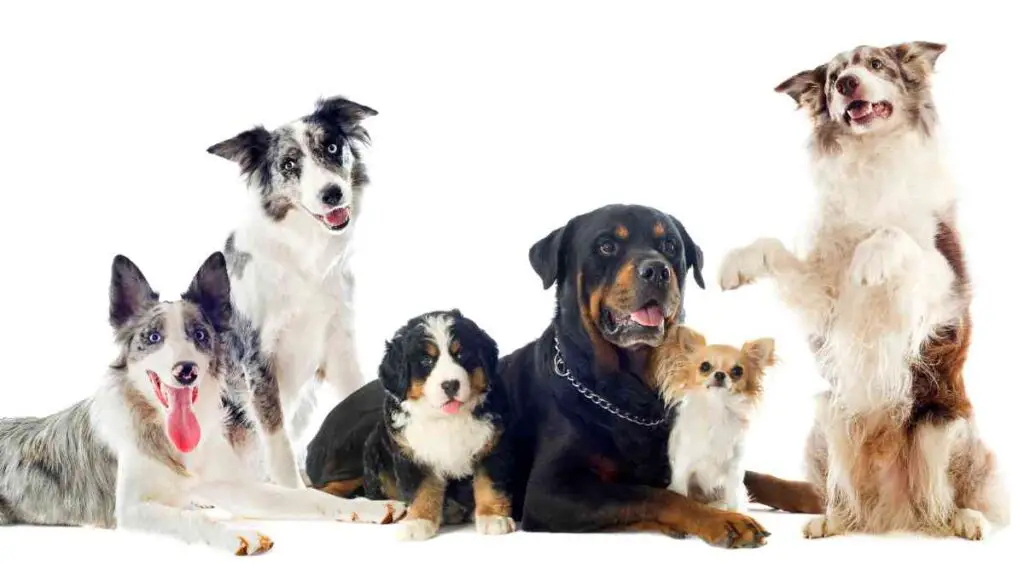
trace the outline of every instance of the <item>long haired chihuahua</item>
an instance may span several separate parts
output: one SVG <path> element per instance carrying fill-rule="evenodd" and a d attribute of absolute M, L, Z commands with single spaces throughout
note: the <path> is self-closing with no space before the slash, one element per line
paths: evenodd
<path fill-rule="evenodd" d="M 760 399 L 765 369 L 775 363 L 774 339 L 766 338 L 747 342 L 739 349 L 726 345 L 707 345 L 704 336 L 682 326 L 671 327 L 662 345 L 655 350 L 650 363 L 650 379 L 658 388 L 664 399 L 675 410 L 675 418 L 669 439 L 669 457 L 672 473 L 669 489 L 708 504 L 732 511 L 744 511 L 749 499 L 743 483 L 742 459 L 745 435 Z"/>

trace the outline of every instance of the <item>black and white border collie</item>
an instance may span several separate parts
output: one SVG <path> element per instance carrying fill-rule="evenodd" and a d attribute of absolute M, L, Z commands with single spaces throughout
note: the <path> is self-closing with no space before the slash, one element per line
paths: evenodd
<path fill-rule="evenodd" d="M 371 500 L 386 493 L 409 505 L 408 518 L 399 524 L 399 538 L 420 541 L 435 536 L 442 524 L 461 524 L 474 518 L 479 534 L 504 534 L 514 531 L 508 482 L 511 460 L 504 434 L 507 406 L 502 388 L 496 374 L 498 348 L 489 335 L 457 310 L 426 313 L 409 320 L 389 341 L 379 371 L 379 379 L 331 412 L 309 450 L 314 462 L 310 467 L 310 476 L 325 479 L 344 478 L 350 482 L 328 482 L 320 488 L 332 493 L 344 492 L 356 475 L 337 466 L 352 447 L 347 445 L 345 431 L 352 427 L 351 408 L 357 404 L 377 414 L 368 422 L 372 429 L 364 442 L 362 486 Z"/>
<path fill-rule="evenodd" d="M 250 189 L 241 224 L 228 236 L 224 250 L 232 282 L 235 308 L 253 323 L 257 337 L 253 347 L 264 357 L 265 384 L 255 391 L 260 423 L 264 430 L 272 480 L 287 487 L 303 486 L 299 462 L 291 445 L 302 436 L 313 413 L 320 382 L 326 381 L 339 400 L 364 383 L 354 339 L 353 280 L 349 265 L 352 231 L 359 214 L 363 192 L 369 182 L 363 156 L 370 139 L 362 121 L 377 114 L 375 110 L 339 96 L 318 102 L 312 113 L 270 131 L 260 125 L 208 148 L 208 152 L 238 163 Z"/>

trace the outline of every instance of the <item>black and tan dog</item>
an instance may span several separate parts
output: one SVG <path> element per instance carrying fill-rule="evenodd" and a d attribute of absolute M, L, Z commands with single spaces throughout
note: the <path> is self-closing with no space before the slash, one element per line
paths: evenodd
<path fill-rule="evenodd" d="M 621 530 L 651 530 L 673 535 L 694 535 L 712 544 L 730 547 L 763 546 L 768 533 L 747 515 L 714 509 L 666 489 L 671 478 L 666 445 L 671 427 L 664 404 L 644 376 L 650 351 L 662 342 L 666 329 L 684 319 L 682 300 L 688 273 L 702 286 L 703 253 L 676 218 L 646 206 L 609 205 L 575 217 L 531 247 L 530 262 L 546 288 L 556 286 L 556 315 L 541 337 L 500 360 L 499 372 L 510 406 L 507 435 L 513 450 L 513 516 L 527 532 L 591 532 Z M 753 501 L 792 512 L 820 512 L 822 498 L 809 484 L 748 472 L 744 482 Z M 338 406 L 347 423 L 334 442 L 350 448 L 334 451 L 335 469 L 342 470 L 362 457 L 355 448 L 370 430 L 361 414 L 384 394 L 379 385 L 371 383 Z"/>
<path fill-rule="evenodd" d="M 330 414 L 310 447 L 308 462 L 319 488 L 332 493 L 349 493 L 359 484 L 370 499 L 396 499 L 410 504 L 408 515 L 398 528 L 403 539 L 421 540 L 433 537 L 442 524 L 459 524 L 474 519 L 481 534 L 504 534 L 514 531 L 508 485 L 511 464 L 504 433 L 505 392 L 496 382 L 498 350 L 490 336 L 457 310 L 427 313 L 409 320 L 386 345 L 386 352 L 379 369 L 379 395 L 374 396 L 376 423 L 364 444 L 362 482 L 352 483 L 345 467 L 335 468 L 335 454 L 347 451 L 336 441 L 345 438 L 336 433 L 347 425 L 347 414 L 337 408 Z"/>

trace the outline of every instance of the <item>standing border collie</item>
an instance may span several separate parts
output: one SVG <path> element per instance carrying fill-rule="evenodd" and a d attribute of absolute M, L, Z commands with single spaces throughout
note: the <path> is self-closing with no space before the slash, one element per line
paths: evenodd
<path fill-rule="evenodd" d="M 946 47 L 936 43 L 912 42 L 883 48 L 860 46 L 783 82 L 775 89 L 792 97 L 810 116 L 814 127 L 811 149 L 814 182 L 820 194 L 808 255 L 798 259 L 775 239 L 762 239 L 727 256 L 720 272 L 721 286 L 731 290 L 761 277 L 774 277 L 784 301 L 801 315 L 830 391 L 821 396 L 808 452 L 812 481 L 826 496 L 826 513 L 805 525 L 805 537 L 814 538 L 853 532 L 910 531 L 982 539 L 991 523 L 1005 524 L 1009 511 L 993 457 L 977 433 L 962 374 L 971 334 L 970 283 L 956 223 L 954 188 L 941 154 L 930 84 L 935 63 Z"/>
<path fill-rule="evenodd" d="M 266 432 L 272 481 L 286 486 L 303 486 L 300 467 L 291 442 L 300 440 L 316 407 L 317 383 L 326 380 L 340 399 L 363 384 L 354 337 L 353 278 L 348 264 L 352 230 L 359 215 L 363 191 L 369 182 L 362 156 L 370 137 L 360 122 L 378 112 L 339 96 L 318 102 L 313 113 L 270 131 L 260 125 L 210 147 L 207 152 L 237 162 L 248 184 L 250 195 L 242 224 L 229 235 L 224 249 L 234 290 L 234 306 L 252 322 L 257 331 L 259 353 L 265 358 L 271 375 L 255 392 L 260 423 Z"/>
<path fill-rule="evenodd" d="M 387 344 L 385 355 L 379 368 L 380 386 L 376 401 L 376 425 L 365 442 L 363 480 L 367 498 L 400 500 L 409 504 L 407 518 L 400 523 L 400 538 L 420 541 L 435 536 L 442 524 L 460 524 L 474 518 L 478 533 L 501 535 L 515 530 L 509 487 L 512 459 L 504 431 L 507 405 L 496 371 L 499 350 L 491 337 L 458 310 L 422 314 L 408 321 Z M 352 424 L 343 409 L 335 409 L 326 419 L 318 435 L 310 444 L 307 468 L 317 487 L 343 496 L 354 485 L 344 468 L 337 467 L 346 451 L 344 430 Z"/>
<path fill-rule="evenodd" d="M 206 260 L 179 301 L 162 301 L 133 262 L 118 255 L 112 265 L 109 317 L 121 352 L 111 366 L 106 384 L 92 397 L 50 417 L 0 420 L 0 524 L 89 525 L 164 534 L 244 555 L 263 553 L 274 545 L 268 536 L 211 518 L 196 507 L 219 507 L 236 517 L 266 520 L 313 519 L 391 523 L 404 508 L 400 503 L 340 499 L 308 488 L 292 489 L 262 482 L 265 474 L 252 468 L 251 452 L 256 444 L 250 376 L 259 374 L 262 365 L 250 363 L 244 343 L 247 323 L 233 314 L 225 258 L 218 251 Z"/>

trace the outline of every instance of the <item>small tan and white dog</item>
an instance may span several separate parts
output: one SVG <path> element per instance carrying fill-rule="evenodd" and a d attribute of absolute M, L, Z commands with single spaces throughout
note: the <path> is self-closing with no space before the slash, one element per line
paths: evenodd
<path fill-rule="evenodd" d="M 675 413 L 668 446 L 671 477 L 669 489 L 702 502 L 735 512 L 745 512 L 749 502 L 743 479 L 742 463 L 746 435 L 761 399 L 765 369 L 775 363 L 774 340 L 769 338 L 747 342 L 741 348 L 725 345 L 707 345 L 703 335 L 677 324 L 669 330 L 664 341 L 651 355 L 649 378 Z"/>
<path fill-rule="evenodd" d="M 812 118 L 811 165 L 819 199 L 807 254 L 798 258 L 775 239 L 762 239 L 726 255 L 720 270 L 720 286 L 728 291 L 767 276 L 775 280 L 783 301 L 801 316 L 829 391 L 820 396 L 815 427 L 807 445 L 811 480 L 825 496 L 825 514 L 806 524 L 805 537 L 816 538 L 851 532 L 909 531 L 981 540 L 993 525 L 1008 523 L 1009 509 L 993 455 L 978 437 L 962 374 L 971 334 L 970 283 L 956 221 L 954 188 L 942 157 L 930 85 L 934 67 L 946 46 L 923 41 L 883 47 L 861 46 L 835 56 L 831 61 L 787 79 L 775 89 L 792 97 Z"/>

